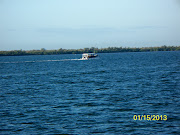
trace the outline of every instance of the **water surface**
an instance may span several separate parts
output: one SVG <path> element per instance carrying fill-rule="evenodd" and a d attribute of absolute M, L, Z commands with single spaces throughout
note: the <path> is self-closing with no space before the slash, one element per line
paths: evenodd
<path fill-rule="evenodd" d="M 32 56 L 14 56 L 0 57 L 0 134 L 89 134 L 148 134 L 180 134 L 180 52 L 144 52 L 139 53 L 117 53 L 99 54 L 99 58 L 88 60 L 80 60 L 81 55 L 54 55 Z M 133 115 L 167 115 L 168 119 L 166 121 L 162 120 L 157 121 L 137 120 L 133 120 Z"/>

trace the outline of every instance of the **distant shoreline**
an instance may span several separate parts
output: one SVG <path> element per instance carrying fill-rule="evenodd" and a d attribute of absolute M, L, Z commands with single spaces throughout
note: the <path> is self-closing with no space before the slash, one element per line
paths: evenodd
<path fill-rule="evenodd" d="M 126 52 L 144 52 L 161 51 L 180 51 L 180 46 L 164 46 L 166 45 L 159 47 L 143 47 L 139 48 L 121 47 L 116 47 L 100 48 L 90 47 L 92 48 L 76 49 L 63 49 L 61 48 L 57 50 L 47 50 L 43 48 L 39 50 L 20 50 L 4 51 L 0 51 L 0 56 L 17 56 L 34 55 L 52 55 L 69 54 L 74 54 L 91 53 L 109 53 Z"/>

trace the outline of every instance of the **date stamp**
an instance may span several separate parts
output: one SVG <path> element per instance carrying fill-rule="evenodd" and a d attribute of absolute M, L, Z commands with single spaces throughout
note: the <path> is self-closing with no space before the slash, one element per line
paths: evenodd
<path fill-rule="evenodd" d="M 166 121 L 167 119 L 167 115 L 134 115 L 133 118 L 133 120 L 141 120 L 154 121 Z"/>

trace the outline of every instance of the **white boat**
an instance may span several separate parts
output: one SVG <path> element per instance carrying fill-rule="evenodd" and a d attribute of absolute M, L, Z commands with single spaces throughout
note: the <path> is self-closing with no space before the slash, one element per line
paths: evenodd
<path fill-rule="evenodd" d="M 94 53 L 83 53 L 82 55 L 82 59 L 84 60 L 88 60 L 86 59 L 97 57 L 98 55 Z"/>

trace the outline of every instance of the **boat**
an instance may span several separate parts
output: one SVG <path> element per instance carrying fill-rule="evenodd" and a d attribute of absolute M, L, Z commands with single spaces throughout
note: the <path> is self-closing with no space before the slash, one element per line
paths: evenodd
<path fill-rule="evenodd" d="M 82 59 L 85 60 L 89 59 L 90 58 L 94 58 L 98 56 L 97 54 L 93 53 L 83 53 L 82 55 Z"/>

